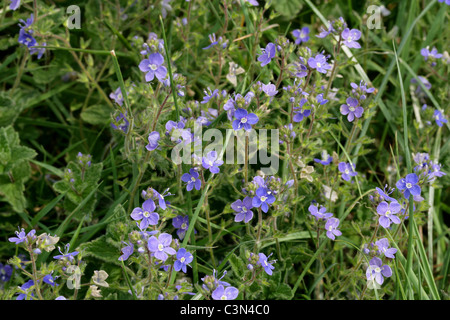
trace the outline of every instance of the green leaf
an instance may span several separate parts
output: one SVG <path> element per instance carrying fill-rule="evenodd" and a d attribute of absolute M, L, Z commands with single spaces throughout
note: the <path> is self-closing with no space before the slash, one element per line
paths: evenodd
<path fill-rule="evenodd" d="M 0 95 L 0 127 L 8 126 L 12 124 L 18 116 L 20 114 L 21 108 L 17 107 L 15 101 L 8 96 L 7 96 L 6 92 L 1 92 Z"/>
<path fill-rule="evenodd" d="M 3 196 L 6 201 L 12 205 L 14 211 L 19 212 L 23 212 L 26 207 L 27 203 L 24 194 L 25 187 L 23 183 L 15 182 L 17 183 L 0 184 L 0 196 Z"/>
<path fill-rule="evenodd" d="M 273 2 L 273 6 L 275 10 L 285 18 L 287 19 L 291 19 L 293 18 L 299 13 L 303 6 L 301 0 L 278 0 Z"/>
<path fill-rule="evenodd" d="M 102 125 L 106 124 L 111 121 L 110 120 L 111 109 L 108 106 L 104 105 L 96 105 L 89 107 L 82 111 L 80 115 L 82 120 L 87 123 L 94 125 Z"/>
<path fill-rule="evenodd" d="M 117 259 L 121 256 L 120 248 L 112 246 L 111 242 L 108 242 L 105 235 L 87 243 L 81 244 L 78 248 L 78 250 L 83 252 L 83 257 L 93 257 L 98 259 L 102 261 L 111 263 L 121 266 L 120 261 Z"/>
<path fill-rule="evenodd" d="M 237 256 L 233 253 L 232 253 L 229 259 L 229 264 L 230 262 L 231 267 L 234 272 L 239 278 L 243 278 L 244 274 L 244 272 L 246 268 L 242 260 Z"/>
<path fill-rule="evenodd" d="M 15 212 L 23 212 L 27 205 L 26 199 L 24 195 L 25 187 L 25 183 L 31 175 L 31 168 L 28 161 L 35 157 L 36 153 L 33 149 L 20 145 L 20 139 L 18 134 L 11 126 L 0 128 L 0 196 L 2 197 L 1 201 L 5 201 L 11 204 Z"/>

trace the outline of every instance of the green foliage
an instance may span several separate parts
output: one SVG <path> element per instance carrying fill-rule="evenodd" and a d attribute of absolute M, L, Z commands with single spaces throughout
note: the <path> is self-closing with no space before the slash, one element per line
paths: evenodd
<path fill-rule="evenodd" d="M 29 162 L 32 159 L 38 154 L 32 149 L 21 145 L 19 135 L 12 126 L 0 127 L 0 192 L 1 200 L 10 203 L 16 212 L 23 212 L 27 206 L 27 200 L 24 194 L 25 188 L 25 184 L 31 176 L 31 168 Z"/>
<path fill-rule="evenodd" d="M 102 163 L 94 163 L 87 167 L 83 167 L 74 162 L 70 162 L 66 169 L 66 173 L 70 171 L 72 174 L 67 178 L 57 182 L 54 185 L 54 190 L 60 193 L 66 193 L 64 204 L 64 208 L 67 213 L 71 213 L 85 198 L 98 188 L 100 178 L 102 173 L 103 165 Z M 74 218 L 79 219 L 83 218 L 89 220 L 93 211 L 94 211 L 97 200 L 96 194 L 90 198 L 84 206 Z M 75 180 L 72 183 L 71 179 Z"/>

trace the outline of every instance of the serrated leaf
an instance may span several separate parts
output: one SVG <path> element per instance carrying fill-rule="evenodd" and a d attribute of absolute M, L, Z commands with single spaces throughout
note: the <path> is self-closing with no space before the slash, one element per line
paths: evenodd
<path fill-rule="evenodd" d="M 269 299 L 278 300 L 290 300 L 294 297 L 293 296 L 292 290 L 290 286 L 284 283 L 281 283 L 276 289 L 274 292 L 273 290 L 269 296 Z"/>
<path fill-rule="evenodd" d="M 229 259 L 229 262 L 235 274 L 240 278 L 242 278 L 244 274 L 245 268 L 246 268 L 242 260 L 237 256 L 233 253 L 232 253 Z"/>
<path fill-rule="evenodd" d="M 6 92 L 1 92 L 0 95 L 0 127 L 8 126 L 12 124 L 21 112 L 21 108 L 17 108 L 15 101 L 8 96 Z"/>
<path fill-rule="evenodd" d="M 120 248 L 115 247 L 110 243 L 106 241 L 106 236 L 102 236 L 87 243 L 81 244 L 78 249 L 78 250 L 83 252 L 83 257 L 93 257 L 98 259 L 102 261 L 112 263 L 117 265 L 121 265 L 118 259 L 121 255 Z"/>
<path fill-rule="evenodd" d="M 24 184 L 20 182 L 15 182 L 17 183 L 0 184 L 0 193 L 8 203 L 12 206 L 14 211 L 19 212 L 23 212 L 26 207 L 27 202 L 24 193 L 25 188 Z"/>
<path fill-rule="evenodd" d="M 27 204 L 24 194 L 25 188 L 24 182 L 28 180 L 31 174 L 31 167 L 27 160 L 30 160 L 37 155 L 33 149 L 20 145 L 20 139 L 18 133 L 10 126 L 0 128 L 0 194 L 3 198 L 2 201 L 6 201 L 12 205 L 14 211 L 19 212 L 23 212 Z"/>

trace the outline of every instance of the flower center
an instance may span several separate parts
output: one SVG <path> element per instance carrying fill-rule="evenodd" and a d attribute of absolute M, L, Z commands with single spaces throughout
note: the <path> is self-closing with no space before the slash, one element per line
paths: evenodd
<path fill-rule="evenodd" d="M 355 108 L 353 107 L 349 107 L 349 110 L 352 112 L 356 111 L 355 110 Z"/>
<path fill-rule="evenodd" d="M 245 117 L 241 119 L 241 123 L 246 123 L 247 122 L 247 118 Z"/>
<path fill-rule="evenodd" d="M 227 300 L 226 294 L 225 296 L 224 294 L 221 298 L 221 300 Z"/>
<path fill-rule="evenodd" d="M 389 216 L 391 213 L 390 209 L 389 211 L 388 209 L 385 214 L 387 216 Z"/>
<path fill-rule="evenodd" d="M 211 161 L 209 161 L 209 165 L 212 166 L 213 166 L 213 162 Z"/>
<path fill-rule="evenodd" d="M 181 225 L 181 229 L 186 229 L 187 226 L 186 223 L 184 223 Z"/>
<path fill-rule="evenodd" d="M 245 212 L 247 212 L 247 208 L 246 207 L 242 207 L 242 211 Z"/>
<path fill-rule="evenodd" d="M 320 68 L 321 67 L 321 63 L 317 63 L 317 67 Z"/>
<path fill-rule="evenodd" d="M 150 215 L 151 214 L 147 211 L 146 210 L 143 214 L 145 218 L 148 218 Z"/>
<path fill-rule="evenodd" d="M 376 267 L 375 270 L 376 273 L 380 273 L 381 271 L 382 270 L 378 267 Z"/>
<path fill-rule="evenodd" d="M 149 64 L 149 68 L 154 71 L 155 70 L 157 69 L 157 65 L 153 64 Z"/>
<path fill-rule="evenodd" d="M 267 199 L 267 197 L 265 196 L 263 196 L 259 199 L 263 202 L 265 202 Z"/>
<path fill-rule="evenodd" d="M 159 244 L 158 246 L 158 250 L 161 251 L 163 251 L 164 247 L 164 245 L 163 244 Z"/>
<path fill-rule="evenodd" d="M 411 183 L 407 183 L 406 186 L 408 189 L 412 187 L 412 184 Z"/>
<path fill-rule="evenodd" d="M 185 257 L 182 257 L 180 260 L 181 263 L 184 263 L 185 261 Z"/>
<path fill-rule="evenodd" d="M 193 177 L 191 177 L 191 181 L 194 182 L 197 180 Z"/>
<path fill-rule="evenodd" d="M 349 169 L 345 169 L 344 173 L 345 171 L 345 174 L 349 174 Z"/>

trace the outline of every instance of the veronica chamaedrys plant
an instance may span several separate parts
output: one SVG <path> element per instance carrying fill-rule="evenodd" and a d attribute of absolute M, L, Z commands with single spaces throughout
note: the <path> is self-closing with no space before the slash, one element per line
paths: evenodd
<path fill-rule="evenodd" d="M 253 212 L 251 209 L 253 208 L 252 199 L 252 198 L 247 196 L 242 200 L 239 199 L 237 200 L 231 204 L 231 208 L 234 210 L 236 215 L 234 220 L 235 222 L 239 222 L 243 221 L 247 224 L 253 217 Z"/>
<path fill-rule="evenodd" d="M 386 201 L 382 201 L 378 206 L 377 208 L 377 212 L 380 216 L 378 220 L 381 226 L 385 228 L 389 228 L 391 224 L 391 223 L 400 224 L 401 220 L 397 217 L 397 213 L 399 213 L 401 209 L 401 205 L 396 201 L 390 202 L 392 203 L 387 203 Z"/>
<path fill-rule="evenodd" d="M 377 257 L 373 257 L 370 261 L 368 267 L 366 271 L 366 276 L 367 280 L 375 280 L 377 284 L 382 285 L 385 277 L 388 278 L 392 276 L 392 272 L 391 268 L 387 265 L 383 265 L 383 263 L 381 259 Z"/>
<path fill-rule="evenodd" d="M 275 44 L 271 43 L 270 43 L 264 48 L 266 49 L 260 49 L 262 50 L 262 54 L 259 56 L 257 60 L 262 63 L 259 65 L 262 67 L 263 67 L 270 63 L 275 56 L 276 54 L 276 48 Z"/>
<path fill-rule="evenodd" d="M 180 248 L 176 254 L 176 259 L 177 259 L 174 264 L 174 268 L 176 272 L 182 270 L 185 274 L 187 271 L 187 267 L 193 260 L 193 255 L 184 248 Z"/>
<path fill-rule="evenodd" d="M 192 191 L 195 186 L 196 191 L 201 189 L 201 179 L 198 172 L 195 168 L 191 168 L 188 173 L 184 173 L 181 178 L 182 181 L 186 183 L 186 190 L 188 191 Z"/>
<path fill-rule="evenodd" d="M 165 78 L 167 74 L 167 70 L 165 66 L 163 66 L 164 61 L 164 57 L 158 51 L 149 55 L 147 59 L 144 59 L 140 62 L 139 67 L 140 70 L 145 73 L 145 80 L 150 83 L 155 77 L 162 82 Z"/>
<path fill-rule="evenodd" d="M 354 165 L 350 163 L 340 162 L 338 166 L 339 172 L 340 172 L 342 173 L 341 177 L 346 181 L 350 181 L 352 177 L 357 175 L 357 173 L 358 172 L 354 171 Z"/>
<path fill-rule="evenodd" d="M 174 249 L 170 246 L 172 243 L 172 238 L 171 234 L 163 233 L 158 236 L 158 238 L 154 236 L 151 236 L 148 241 L 148 248 L 150 252 L 152 252 L 155 257 L 163 262 L 166 261 L 169 255 L 175 255 L 176 253 L 175 249 Z"/>
<path fill-rule="evenodd" d="M 154 202 L 152 199 L 148 199 L 143 203 L 142 207 L 139 207 L 135 208 L 131 214 L 131 218 L 136 221 L 140 221 L 139 226 L 140 230 L 145 230 L 151 225 L 153 226 L 158 224 L 159 218 L 159 214 L 155 211 L 156 207 Z"/>

